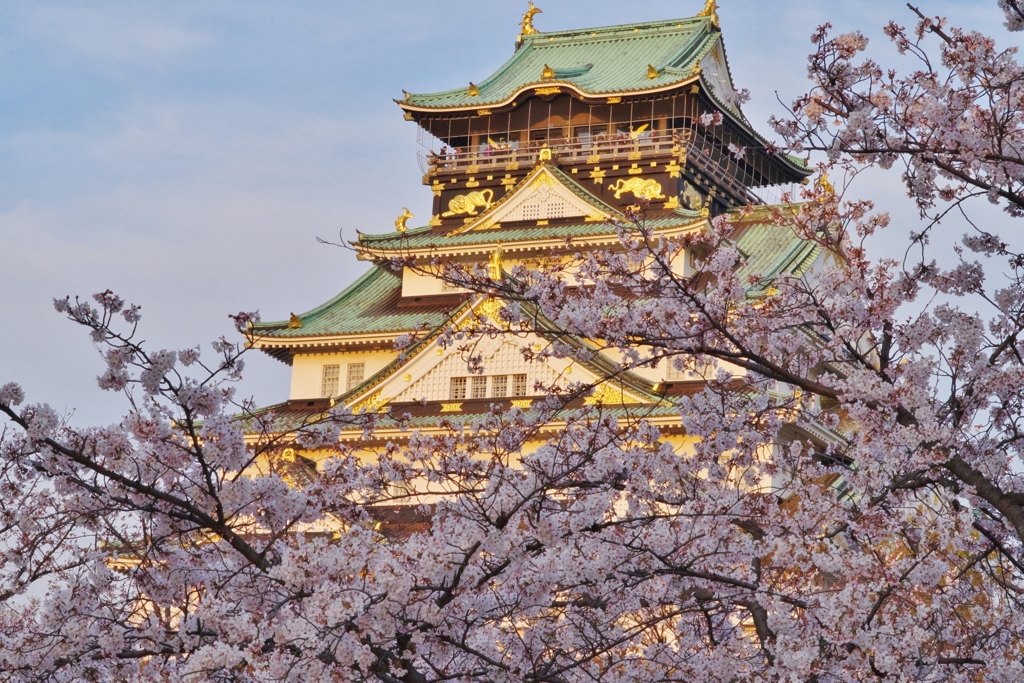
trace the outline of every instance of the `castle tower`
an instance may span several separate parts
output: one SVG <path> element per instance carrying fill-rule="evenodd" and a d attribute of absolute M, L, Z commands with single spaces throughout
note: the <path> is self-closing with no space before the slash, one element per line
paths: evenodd
<path fill-rule="evenodd" d="M 528 410 L 537 397 L 536 385 L 596 381 L 611 373 L 615 359 L 600 353 L 590 362 L 524 360 L 523 347 L 544 348 L 556 336 L 537 333 L 482 340 L 483 373 L 469 372 L 459 350 L 437 343 L 446 328 L 486 313 L 497 304 L 430 275 L 439 264 L 472 266 L 489 262 L 499 278 L 503 269 L 557 262 L 573 251 L 617 246 L 616 223 L 628 222 L 629 207 L 643 204 L 648 228 L 668 238 L 706 229 L 713 217 L 761 202 L 761 188 L 803 181 L 811 172 L 801 160 L 776 152 L 752 128 L 737 105 L 713 0 L 693 18 L 556 32 L 539 32 L 533 25 L 534 8 L 525 18 L 513 55 L 494 74 L 456 89 L 434 94 L 408 94 L 397 104 L 421 132 L 425 184 L 433 189 L 432 215 L 425 225 L 409 228 L 407 209 L 395 223 L 395 231 L 361 235 L 351 244 L 370 267 L 355 283 L 321 306 L 285 321 L 256 324 L 257 348 L 293 367 L 290 400 L 263 410 L 274 415 L 276 429 L 287 430 L 337 404 L 410 416 L 412 426 L 427 429 L 441 416 L 470 422 L 496 404 Z M 621 411 L 640 406 L 670 431 L 679 427 L 678 414 L 664 396 L 698 390 L 704 383 L 663 366 L 622 373 L 591 400 L 613 404 Z M 757 272 L 802 274 L 813 268 L 821 250 L 788 230 L 744 218 L 735 238 Z M 681 276 L 693 275 L 690 255 L 683 253 L 673 266 Z M 415 335 L 413 345 L 399 354 L 394 342 L 404 335 Z M 409 434 L 398 429 L 380 431 L 380 439 L 404 439 Z"/>

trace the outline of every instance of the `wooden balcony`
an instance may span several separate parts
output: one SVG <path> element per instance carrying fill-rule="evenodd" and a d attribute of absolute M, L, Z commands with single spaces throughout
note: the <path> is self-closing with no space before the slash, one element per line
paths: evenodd
<path fill-rule="evenodd" d="M 562 164 L 598 164 L 606 162 L 636 160 L 658 156 L 670 156 L 677 145 L 685 145 L 686 132 L 675 132 L 658 136 L 642 134 L 632 140 L 628 135 L 612 136 L 594 136 L 588 139 L 577 138 L 515 143 L 495 148 L 488 145 L 481 149 L 469 150 L 462 148 L 449 152 L 444 156 L 433 154 L 427 157 L 431 173 L 460 174 L 533 167 L 544 148 L 551 149 L 552 158 Z"/>
<path fill-rule="evenodd" d="M 684 150 L 688 158 L 708 177 L 743 203 L 760 204 L 761 199 L 736 177 L 737 163 L 718 141 L 686 128 L 657 135 L 644 133 L 632 138 L 627 134 L 612 136 L 597 136 L 587 139 L 576 138 L 539 141 L 495 147 L 488 146 L 476 150 L 460 148 L 443 155 L 431 154 L 427 157 L 430 175 L 493 173 L 532 168 L 544 149 L 549 149 L 553 160 L 564 166 L 615 163 L 626 163 L 649 159 L 669 157 Z"/>

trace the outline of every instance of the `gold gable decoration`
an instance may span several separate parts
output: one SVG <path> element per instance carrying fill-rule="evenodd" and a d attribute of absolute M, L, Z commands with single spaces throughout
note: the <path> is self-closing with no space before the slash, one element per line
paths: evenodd
<path fill-rule="evenodd" d="M 653 179 L 647 179 L 636 177 L 627 179 L 620 178 L 614 183 L 608 186 L 608 189 L 614 192 L 615 199 L 620 199 L 622 194 L 629 192 L 633 194 L 637 199 L 654 200 L 660 200 L 665 198 L 662 192 L 662 185 Z"/>
<path fill-rule="evenodd" d="M 477 216 L 479 212 L 476 207 L 480 207 L 485 211 L 492 206 L 494 194 L 493 190 L 488 188 L 481 191 L 474 191 L 464 195 L 458 195 L 449 201 L 449 210 L 440 215 L 445 218 L 461 215 Z"/>
<path fill-rule="evenodd" d="M 625 396 L 621 389 L 613 387 L 608 384 L 603 384 L 593 390 L 595 391 L 584 400 L 584 405 L 602 405 L 621 404 L 625 403 Z"/>
<path fill-rule="evenodd" d="M 487 297 L 465 318 L 458 324 L 457 329 L 460 330 L 470 329 L 483 324 L 483 317 L 490 321 L 493 326 L 497 327 L 501 323 L 499 315 L 501 310 L 504 306 L 504 302 L 493 297 Z"/>
<path fill-rule="evenodd" d="M 385 412 L 386 405 L 389 403 L 390 399 L 382 397 L 383 390 L 379 390 L 360 402 L 353 408 L 353 412 L 358 413 L 365 408 L 367 413 L 381 413 Z"/>

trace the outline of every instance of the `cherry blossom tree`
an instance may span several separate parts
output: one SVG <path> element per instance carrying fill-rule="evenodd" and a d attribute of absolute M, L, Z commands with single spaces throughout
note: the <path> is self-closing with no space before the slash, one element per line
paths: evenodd
<path fill-rule="evenodd" d="M 1022 69 L 1013 51 L 915 11 L 920 21 L 912 34 L 891 23 L 886 32 L 919 67 L 904 78 L 858 58 L 866 39 L 819 30 L 810 64 L 812 88 L 776 126 L 791 148 L 827 152 L 825 170 L 902 166 L 908 189 L 931 224 L 917 236 L 914 259 L 876 258 L 867 245 L 889 225 L 871 203 L 821 181 L 789 203 L 718 217 L 707 232 L 671 241 L 648 229 L 642 208 L 621 226 L 618 250 L 574 253 L 565 263 L 493 277 L 486 269 L 449 269 L 446 277 L 503 302 L 492 319 L 447 331 L 442 341 L 463 347 L 472 366 L 475 343 L 486 335 L 541 331 L 550 343 L 535 356 L 586 359 L 597 351 L 572 340 L 595 339 L 622 361 L 602 381 L 614 384 L 617 372 L 669 362 L 707 377 L 701 392 L 664 398 L 691 439 L 685 454 L 668 443 L 651 414 L 584 398 L 602 387 L 563 382 L 532 410 L 495 411 L 471 425 L 442 421 L 439 434 L 410 433 L 407 443 L 379 445 L 371 458 L 339 441 L 341 430 L 362 430 L 368 441 L 382 422 L 402 427 L 405 417 L 334 408 L 288 430 L 235 396 L 254 315 L 233 317 L 243 341 L 177 351 L 151 350 L 138 341 L 139 310 L 107 291 L 89 301 L 57 300 L 57 310 L 88 330 L 107 363 L 100 388 L 124 393 L 128 412 L 117 425 L 79 430 L 11 383 L 0 388 L 0 492 L 0 672 L 11 681 L 489 681 L 646 683 L 650 681 L 1018 681 L 1024 679 L 1024 489 L 1020 459 L 1024 395 L 1024 259 L 995 228 L 965 235 L 950 269 L 937 266 L 926 249 L 935 222 L 980 194 L 1008 209 L 1008 227 L 1024 208 L 1020 157 Z M 745 272 L 734 237 L 743 220 L 758 220 L 820 244 L 825 257 L 810 277 Z M 378 524 L 380 510 L 409 505 L 429 525 L 397 535 Z M 315 470 L 285 450 L 293 439 L 325 457 Z M 693 254 L 700 275 L 684 279 L 671 266 L 682 253 Z M 1000 0 L 1011 31 L 1023 25 L 1018 3 Z M 591 285 L 570 288 L 565 272 Z"/>

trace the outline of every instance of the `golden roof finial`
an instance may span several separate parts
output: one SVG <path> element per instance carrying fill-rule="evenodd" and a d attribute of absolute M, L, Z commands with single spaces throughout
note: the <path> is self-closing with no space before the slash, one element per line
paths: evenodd
<path fill-rule="evenodd" d="M 302 327 L 302 323 L 300 317 L 291 312 L 289 322 L 289 329 L 297 329 Z"/>
<path fill-rule="evenodd" d="M 834 187 L 828 179 L 828 175 L 826 173 L 822 173 L 820 177 L 815 184 L 823 190 L 824 196 L 820 197 L 818 202 L 822 202 L 826 201 L 827 197 L 835 194 Z"/>
<path fill-rule="evenodd" d="M 415 215 L 411 213 L 408 208 L 403 207 L 403 213 L 395 220 L 395 225 L 398 232 L 405 232 L 407 228 L 406 222 Z"/>
<path fill-rule="evenodd" d="M 528 10 L 524 15 L 521 27 L 521 35 L 532 35 L 539 32 L 533 27 L 533 16 L 543 11 L 535 7 L 534 3 L 530 1 Z"/>
<path fill-rule="evenodd" d="M 719 18 L 717 12 L 717 4 L 716 0 L 707 0 L 704 9 L 696 16 L 701 17 L 706 16 L 711 18 L 712 24 L 717 27 L 719 26 Z"/>
<path fill-rule="evenodd" d="M 491 255 L 488 262 L 489 277 L 493 280 L 498 280 L 502 279 L 503 266 L 502 261 L 503 251 L 501 243 L 499 242 L 496 249 Z"/>
<path fill-rule="evenodd" d="M 659 73 L 657 69 L 653 65 L 649 64 L 647 72 L 647 79 L 655 79 L 659 77 Z"/>
<path fill-rule="evenodd" d="M 479 96 L 479 89 L 474 83 L 470 82 L 468 89 L 468 95 L 472 97 Z"/>
<path fill-rule="evenodd" d="M 542 73 L 542 80 L 548 80 L 555 79 L 556 75 L 553 69 L 549 65 L 545 64 Z"/>
<path fill-rule="evenodd" d="M 552 150 L 548 146 L 545 142 L 539 154 L 539 161 L 550 161 L 552 158 Z"/>

